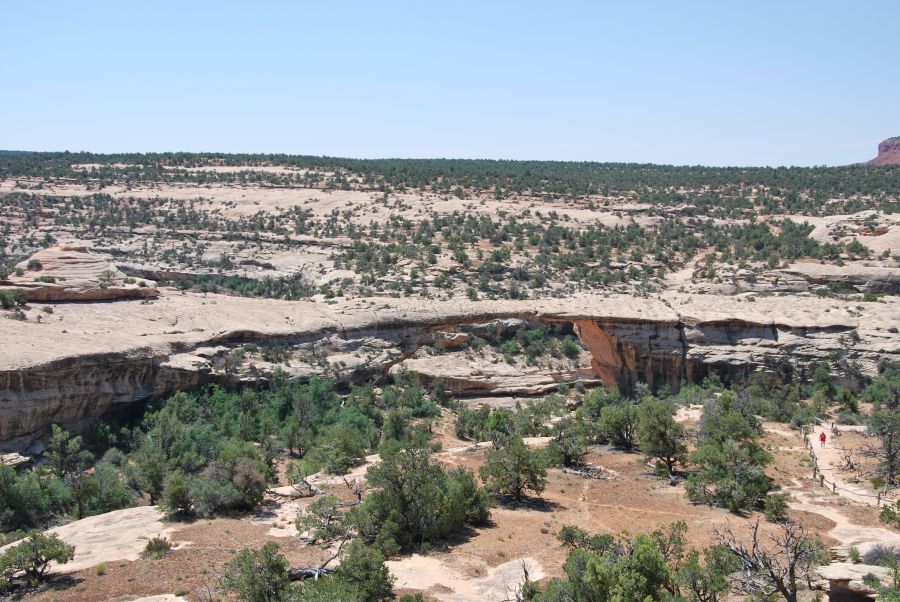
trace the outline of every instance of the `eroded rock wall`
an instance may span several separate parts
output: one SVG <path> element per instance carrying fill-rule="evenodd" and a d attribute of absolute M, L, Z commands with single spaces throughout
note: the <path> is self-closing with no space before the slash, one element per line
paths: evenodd
<path fill-rule="evenodd" d="M 698 383 L 714 372 L 726 383 L 741 382 L 754 372 L 760 370 L 778 374 L 791 371 L 799 375 L 807 373 L 819 362 L 827 360 L 833 355 L 870 365 L 878 361 L 879 353 L 867 348 L 854 349 L 855 329 L 844 326 L 830 326 L 795 328 L 781 325 L 753 323 L 737 319 L 697 323 L 683 322 L 649 322 L 605 320 L 575 320 L 575 330 L 583 344 L 588 347 L 593 357 L 592 368 L 606 385 L 630 390 L 639 382 L 645 382 L 654 392 L 665 386 L 676 392 L 683 383 Z"/>
<path fill-rule="evenodd" d="M 877 303 L 808 298 L 802 300 L 771 297 L 748 302 L 692 295 L 642 299 L 608 296 L 571 300 L 453 303 L 394 300 L 357 300 L 335 305 L 172 293 L 150 303 L 58 304 L 51 323 L 2 320 L 0 352 L 0 450 L 18 450 L 44 434 L 54 422 L 67 426 L 84 425 L 115 408 L 214 382 L 247 383 L 265 382 L 278 369 L 297 379 L 320 373 L 339 382 L 359 381 L 381 373 L 407 358 L 436 331 L 467 324 L 483 324 L 498 320 L 570 322 L 591 354 L 591 368 L 606 385 L 630 387 L 643 380 L 654 389 L 699 381 L 713 371 L 732 383 L 759 369 L 776 372 L 789 365 L 801 372 L 818 362 L 835 356 L 855 363 L 871 375 L 881 359 L 900 359 L 900 305 L 892 299 Z M 515 375 L 504 375 L 505 385 L 515 386 Z"/>

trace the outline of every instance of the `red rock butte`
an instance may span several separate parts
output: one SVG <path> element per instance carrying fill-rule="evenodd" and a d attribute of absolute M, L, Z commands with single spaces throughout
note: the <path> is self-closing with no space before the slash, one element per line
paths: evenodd
<path fill-rule="evenodd" d="M 896 136 L 885 140 L 878 145 L 878 155 L 873 159 L 867 162 L 867 164 L 876 165 L 900 165 L 900 136 Z"/>

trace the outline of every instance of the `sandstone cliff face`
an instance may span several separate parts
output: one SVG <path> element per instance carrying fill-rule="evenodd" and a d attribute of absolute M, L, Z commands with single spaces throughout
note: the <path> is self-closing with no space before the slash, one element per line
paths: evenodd
<path fill-rule="evenodd" d="M 348 301 L 332 305 L 166 292 L 150 303 L 57 304 L 49 322 L 3 320 L 0 342 L 0 448 L 18 450 L 46 432 L 52 422 L 77 428 L 115 408 L 211 382 L 265 382 L 276 368 L 300 379 L 318 372 L 341 382 L 355 382 L 382 373 L 406 358 L 437 331 L 468 324 L 498 324 L 497 320 L 569 322 L 591 352 L 593 372 L 609 386 L 646 381 L 654 388 L 700 380 L 713 370 L 727 380 L 740 379 L 756 369 L 775 371 L 788 362 L 802 370 L 832 355 L 858 362 L 862 369 L 873 374 L 878 361 L 884 357 L 900 358 L 900 299 L 875 304 L 806 297 L 801 307 L 793 297 L 769 297 L 751 303 L 734 298 L 680 294 L 638 300 L 627 296 L 588 296 L 565 300 L 482 302 L 463 303 L 397 299 Z M 522 368 L 520 375 L 504 373 L 501 390 L 539 390 L 546 375 L 529 375 Z"/>
<path fill-rule="evenodd" d="M 900 137 L 892 137 L 881 142 L 878 147 L 878 155 L 873 159 L 868 162 L 868 164 L 879 165 L 900 165 Z"/>
<path fill-rule="evenodd" d="M 676 391 L 685 374 L 685 358 L 687 347 L 682 337 L 681 323 L 624 321 L 606 320 L 579 320 L 575 322 L 575 330 L 583 344 L 588 347 L 593 358 L 591 364 L 594 371 L 607 386 L 617 386 L 630 387 L 640 381 L 646 382 L 653 391 L 666 384 Z"/>
<path fill-rule="evenodd" d="M 202 371 L 172 369 L 161 365 L 161 360 L 148 353 L 130 355 L 102 354 L 65 360 L 24 372 L 9 370 L 0 372 L 0 438 L 3 449 L 22 449 L 34 439 L 34 434 L 42 432 L 55 422 L 78 430 L 111 410 L 180 390 L 196 388 L 204 380 Z"/>

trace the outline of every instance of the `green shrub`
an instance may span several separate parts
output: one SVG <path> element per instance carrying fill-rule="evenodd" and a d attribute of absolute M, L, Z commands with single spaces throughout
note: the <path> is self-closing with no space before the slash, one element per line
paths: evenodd
<path fill-rule="evenodd" d="M 520 437 L 515 437 L 499 449 L 489 451 L 479 472 L 488 489 L 496 494 L 510 497 L 517 502 L 522 502 L 527 490 L 539 495 L 546 487 L 547 459 L 543 450 L 530 450 Z"/>
<path fill-rule="evenodd" d="M 671 404 L 652 397 L 648 397 L 643 400 L 638 408 L 637 436 L 640 443 L 641 451 L 652 460 L 658 460 L 665 469 L 667 474 L 672 474 L 677 463 L 684 463 L 687 452 L 684 427 L 674 420 L 675 407 Z"/>
<path fill-rule="evenodd" d="M 21 575 L 27 584 L 35 584 L 42 581 L 50 562 L 65 564 L 74 559 L 75 547 L 64 542 L 56 534 L 46 535 L 34 530 L 20 543 L 9 548 L 0 556 L 0 584 L 8 588 L 16 577 Z"/>
<path fill-rule="evenodd" d="M 163 486 L 162 495 L 159 503 L 162 508 L 171 514 L 189 514 L 192 510 L 192 502 L 190 494 L 190 487 L 186 476 L 183 471 L 176 470 L 166 475 Z"/>
<path fill-rule="evenodd" d="M 171 543 L 164 538 L 156 537 L 152 537 L 147 543 L 142 554 L 144 558 L 156 560 L 164 557 L 171 549 Z"/>
<path fill-rule="evenodd" d="M 888 567 L 900 566 L 900 549 L 887 545 L 878 544 L 871 547 L 863 557 L 864 564 L 876 565 Z"/>
<path fill-rule="evenodd" d="M 631 402 L 604 406 L 600 412 L 599 428 L 604 438 L 610 441 L 617 446 L 629 450 L 635 447 L 638 422 L 638 414 L 637 407 Z"/>
<path fill-rule="evenodd" d="M 331 495 L 324 495 L 311 503 L 304 512 L 298 513 L 296 520 L 296 526 L 299 532 L 308 531 L 313 544 L 320 541 L 330 542 L 343 535 L 348 531 L 343 519 L 343 513 L 340 509 L 338 497 Z"/>
<path fill-rule="evenodd" d="M 0 306 L 3 309 L 11 309 L 24 306 L 27 302 L 27 294 L 25 291 L 16 289 L 0 289 Z"/>
<path fill-rule="evenodd" d="M 576 359 L 581 352 L 581 347 L 576 339 L 571 336 L 566 336 L 561 343 L 560 350 L 564 356 L 570 359 Z"/>
<path fill-rule="evenodd" d="M 334 576 L 336 581 L 349 585 L 356 592 L 356 599 L 366 602 L 380 602 L 393 599 L 393 586 L 394 580 L 385 564 L 385 558 L 380 551 L 364 544 L 360 540 L 355 540 L 350 544 L 346 555 L 341 561 Z"/>
<path fill-rule="evenodd" d="M 788 506 L 787 500 L 789 495 L 785 493 L 772 493 L 764 498 L 764 514 L 769 521 L 776 522 L 783 522 L 788 518 L 787 514 Z"/>
<path fill-rule="evenodd" d="M 374 490 L 360 505 L 353 509 L 351 518 L 362 539 L 387 553 L 395 552 L 398 546 L 404 548 L 442 540 L 469 525 L 476 525 L 487 519 L 491 500 L 484 490 L 478 486 L 472 473 L 463 469 L 451 470 L 432 460 L 429 449 L 389 439 L 381 448 L 382 462 L 368 468 L 367 481 Z"/>
<path fill-rule="evenodd" d="M 730 391 L 725 391 L 719 400 L 710 400 L 705 404 L 700 445 L 691 456 L 691 461 L 700 468 L 687 479 L 686 492 L 693 502 L 725 507 L 735 512 L 757 506 L 763 499 L 772 487 L 771 479 L 764 473 L 764 468 L 773 458 L 759 443 L 762 429 L 754 414 L 754 408 Z"/>
<path fill-rule="evenodd" d="M 879 517 L 880 521 L 895 527 L 900 526 L 900 501 L 898 501 L 895 507 L 886 504 L 881 510 Z"/>
<path fill-rule="evenodd" d="M 277 602 L 286 599 L 290 586 L 287 560 L 279 551 L 278 545 L 273 542 L 267 542 L 259 550 L 244 549 L 224 565 L 225 573 L 220 582 L 223 592 L 234 593 L 237 599 L 243 602 Z"/>

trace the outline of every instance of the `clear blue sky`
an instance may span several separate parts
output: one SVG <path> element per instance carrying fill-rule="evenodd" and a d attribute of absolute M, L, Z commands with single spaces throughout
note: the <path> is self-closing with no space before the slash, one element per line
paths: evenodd
<path fill-rule="evenodd" d="M 408 1 L 224 2 L 6 0 L 0 4 L 0 148 L 33 150 L 278 152 L 359 157 L 449 157 L 583 160 L 725 165 L 806 165 L 851 163 L 872 158 L 878 141 L 900 132 L 900 1 L 733 1 L 531 2 Z"/>

